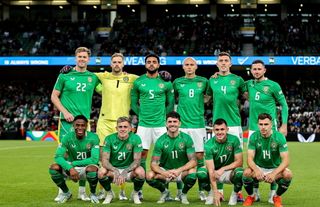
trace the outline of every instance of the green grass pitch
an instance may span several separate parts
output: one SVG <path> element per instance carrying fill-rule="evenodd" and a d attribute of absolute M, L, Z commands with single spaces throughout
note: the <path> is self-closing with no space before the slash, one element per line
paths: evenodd
<path fill-rule="evenodd" d="M 0 141 L 0 206 L 58 206 L 53 200 L 56 195 L 57 190 L 48 173 L 48 166 L 52 163 L 55 150 L 57 144 L 54 142 L 38 142 L 16 141 Z M 289 189 L 283 196 L 283 206 L 306 206 L 315 207 L 320 205 L 320 162 L 317 155 L 319 155 L 320 143 L 306 143 L 290 142 L 289 147 L 291 162 L 289 168 L 293 171 L 294 177 L 292 184 Z M 142 206 L 162 206 L 156 203 L 160 193 L 156 190 L 145 184 L 143 189 L 144 195 L 144 200 Z M 68 181 L 68 185 L 73 193 L 73 198 L 67 202 L 64 206 L 102 206 L 102 204 L 92 204 L 86 202 L 76 200 L 78 184 Z M 190 202 L 190 206 L 206 206 L 198 199 L 198 189 L 197 184 L 188 192 L 188 198 Z M 273 206 L 267 203 L 267 199 L 269 190 L 269 185 L 260 183 L 260 189 L 262 197 L 262 201 L 254 204 L 254 206 Z M 111 206 L 135 206 L 129 201 L 118 201 L 117 197 L 111 204 Z M 225 194 L 226 200 L 228 200 L 232 186 L 225 185 Z M 183 206 L 178 202 L 172 201 L 161 205 L 163 206 Z M 174 182 L 170 186 L 170 190 L 173 195 L 177 192 Z M 127 195 L 130 195 L 132 188 L 132 184 L 127 184 Z M 113 186 L 114 192 L 118 193 L 118 187 Z M 227 201 L 224 201 L 221 206 L 227 206 Z M 243 189 L 244 196 L 247 195 Z M 89 191 L 87 184 L 87 192 Z M 241 203 L 236 206 L 241 206 Z"/>

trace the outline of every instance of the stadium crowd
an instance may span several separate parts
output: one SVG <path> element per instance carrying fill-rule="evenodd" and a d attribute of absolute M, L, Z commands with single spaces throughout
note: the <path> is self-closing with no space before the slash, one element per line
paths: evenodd
<path fill-rule="evenodd" d="M 57 129 L 57 118 L 59 114 L 57 110 L 53 106 L 50 100 L 50 95 L 52 88 L 52 83 L 45 82 L 37 83 L 18 81 L 0 82 L 0 89 L 2 92 L 0 95 L 0 135 L 6 131 L 26 131 L 31 130 L 40 131 L 44 130 L 53 131 Z M 288 132 L 311 133 L 320 133 L 320 91 L 315 81 L 311 82 L 304 82 L 299 80 L 295 83 L 289 84 L 284 86 L 284 90 L 289 108 Z M 91 117 L 92 121 L 91 128 L 94 132 L 96 128 L 96 123 L 99 116 L 101 101 L 101 96 L 95 93 L 93 100 Z M 247 127 L 247 120 L 249 103 L 244 100 L 241 104 L 242 123 L 245 128 Z M 206 126 L 212 127 L 212 106 L 207 104 L 205 114 Z M 138 121 L 135 116 L 132 123 L 136 126 Z"/>
<path fill-rule="evenodd" d="M 257 55 L 296 55 L 315 54 L 319 53 L 319 37 L 320 28 L 316 17 L 309 18 L 308 22 L 302 21 L 302 17 L 291 17 L 284 20 L 280 23 L 271 18 L 262 20 L 257 18 L 255 22 L 255 30 L 254 43 Z"/>
<path fill-rule="evenodd" d="M 99 24 L 98 22 L 91 22 L 81 21 L 72 23 L 67 21 L 38 21 L 32 22 L 25 20 L 16 21 L 10 20 L 0 21 L 0 34 L 1 38 L 0 45 L 0 53 L 2 56 L 17 55 L 32 55 L 36 56 L 40 55 L 53 55 L 57 56 L 72 55 L 75 49 L 78 45 L 83 45 L 89 48 L 93 48 L 93 55 L 110 55 L 117 50 L 126 56 L 139 55 L 143 56 L 149 53 L 155 53 L 162 56 L 171 55 L 209 55 L 213 54 L 217 55 L 221 51 L 226 51 L 233 55 L 241 55 L 244 41 L 241 34 L 242 19 L 229 17 L 225 18 L 218 17 L 215 19 L 203 16 L 191 17 L 177 17 L 150 19 L 142 24 L 139 19 L 131 18 L 125 18 L 118 15 L 115 20 L 111 31 L 108 38 L 100 38 L 96 30 Z M 301 17 L 291 17 L 281 21 L 281 23 L 270 17 L 271 18 L 256 18 L 253 26 L 255 27 L 254 38 L 248 42 L 253 44 L 256 55 L 288 55 L 319 54 L 320 27 L 317 23 L 318 19 L 315 17 L 308 19 L 308 22 L 304 22 Z M 15 27 L 10 27 L 10 25 L 18 25 Z"/>

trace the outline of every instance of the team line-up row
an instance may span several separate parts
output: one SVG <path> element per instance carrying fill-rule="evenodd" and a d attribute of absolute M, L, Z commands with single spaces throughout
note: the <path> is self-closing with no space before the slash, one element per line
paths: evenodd
<path fill-rule="evenodd" d="M 259 115 L 258 120 L 259 130 L 250 137 L 248 145 L 248 168 L 243 169 L 242 145 L 237 137 L 228 133 L 228 127 L 225 119 L 217 119 L 213 126 L 214 137 L 206 142 L 204 148 L 204 162 L 197 159 L 193 141 L 190 135 L 180 130 L 181 122 L 180 115 L 176 112 L 167 113 L 166 123 L 167 131 L 156 140 L 152 156 L 149 173 L 141 164 L 142 142 L 139 136 L 131 132 L 131 120 L 127 117 L 120 117 L 117 121 L 117 132 L 107 136 L 101 149 L 101 169 L 98 165 L 100 156 L 99 138 L 96 134 L 86 131 L 88 120 L 82 115 L 76 116 L 73 123 L 74 131 L 67 134 L 63 139 L 56 152 L 55 159 L 56 163 L 51 165 L 49 171 L 52 179 L 62 191 L 57 200 L 58 203 L 63 203 L 71 199 L 71 194 L 66 184 L 65 178 L 69 178 L 74 181 L 87 180 L 90 187 L 90 195 L 88 199 L 93 203 L 99 203 L 99 198 L 105 198 L 102 204 L 110 204 L 115 196 L 111 188 L 111 183 L 121 185 L 128 181 L 133 182 L 134 188 L 131 198 L 135 204 L 141 204 L 141 197 L 142 187 L 145 181 L 151 186 L 160 191 L 160 197 L 157 203 L 164 203 L 169 197 L 168 182 L 176 182 L 178 189 L 177 199 L 183 204 L 189 204 L 187 193 L 193 186 L 197 180 L 202 189 L 209 192 L 204 204 L 213 204 L 220 207 L 220 202 L 223 198 L 223 194 L 218 189 L 219 184 L 232 184 L 234 187 L 229 199 L 228 205 L 236 205 L 243 184 L 248 196 L 242 205 L 251 206 L 257 198 L 254 193 L 254 184 L 260 181 L 266 182 L 274 185 L 278 184 L 278 188 L 270 194 L 269 201 L 277 207 L 282 206 L 281 196 L 289 187 L 292 177 L 291 171 L 287 168 L 289 163 L 288 147 L 284 135 L 272 129 L 272 119 L 270 115 L 265 113 Z M 96 195 L 96 187 L 98 182 L 102 185 L 106 192 L 104 196 Z"/>
<path fill-rule="evenodd" d="M 217 65 L 219 70 L 209 81 L 205 78 L 196 75 L 197 65 L 195 58 L 188 57 L 184 60 L 182 66 L 185 72 L 185 77 L 177 78 L 172 84 L 169 80 L 170 74 L 166 72 L 157 72 L 160 66 L 158 55 L 150 54 L 145 57 L 146 74 L 139 77 L 133 74 L 123 73 L 124 59 L 123 54 L 115 53 L 111 58 L 111 64 L 112 72 L 94 73 L 87 71 L 87 66 L 90 56 L 90 50 L 81 46 L 76 51 L 76 66 L 72 68 L 64 68 L 58 78 L 51 96 L 51 100 L 61 113 L 59 128 L 59 137 L 62 138 L 73 130 L 72 123 L 76 115 L 83 115 L 88 119 L 90 115 L 92 96 L 95 89 L 102 94 L 102 103 L 97 128 L 97 133 L 100 140 L 100 146 L 104 145 L 105 138 L 116 131 L 118 118 L 124 116 L 128 117 L 130 108 L 138 115 L 139 121 L 137 132 L 142 141 L 141 165 L 145 170 L 145 162 L 150 146 L 162 135 L 167 132 L 166 123 L 166 113 L 173 111 L 175 96 L 178 101 L 177 111 L 181 118 L 181 130 L 187 132 L 193 140 L 198 168 L 202 166 L 204 153 L 204 139 L 206 135 L 204 121 L 204 102 L 212 98 L 213 103 L 213 122 L 222 118 L 228 125 L 228 133 L 238 137 L 242 147 L 242 135 L 240 114 L 237 102 L 239 94 L 245 94 L 250 102 L 249 123 L 250 137 L 254 131 L 258 131 L 258 114 L 266 113 L 271 116 L 273 131 L 277 129 L 276 102 L 282 106 L 282 125 L 278 130 L 286 136 L 287 130 L 288 108 L 279 84 L 264 77 L 266 70 L 263 62 L 259 60 L 253 62 L 251 70 L 254 79 L 244 82 L 242 78 L 230 72 L 231 64 L 231 56 L 227 53 L 223 52 L 218 55 Z M 84 184 L 80 182 L 79 193 L 84 191 Z M 256 189 L 255 196 L 259 200 L 259 194 Z M 199 186 L 199 191 L 203 192 L 203 187 Z M 274 192 L 275 185 L 271 185 Z"/>

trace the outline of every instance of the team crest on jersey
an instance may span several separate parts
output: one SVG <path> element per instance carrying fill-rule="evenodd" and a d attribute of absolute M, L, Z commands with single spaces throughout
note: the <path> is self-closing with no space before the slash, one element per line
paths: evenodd
<path fill-rule="evenodd" d="M 132 150 L 132 144 L 127 144 L 126 147 L 127 150 L 130 151 Z"/>
<path fill-rule="evenodd" d="M 235 80 L 231 80 L 230 83 L 231 85 L 235 85 L 236 83 L 236 81 Z"/>
<path fill-rule="evenodd" d="M 272 150 L 276 149 L 277 147 L 277 143 L 276 142 L 272 142 L 270 146 L 271 146 Z"/>
<path fill-rule="evenodd" d="M 160 83 L 159 86 L 160 88 L 164 88 L 164 84 L 162 83 Z"/>
<path fill-rule="evenodd" d="M 128 82 L 129 80 L 129 78 L 127 76 L 123 78 L 124 83 L 125 82 Z"/>
<path fill-rule="evenodd" d="M 203 85 L 203 83 L 202 82 L 198 82 L 197 85 L 200 89 Z"/>
<path fill-rule="evenodd" d="M 89 142 L 86 146 L 87 149 L 90 150 L 92 146 Z"/>
<path fill-rule="evenodd" d="M 226 145 L 226 150 L 230 151 L 230 153 L 233 149 L 233 146 L 229 145 L 227 147 Z"/>
<path fill-rule="evenodd" d="M 184 149 L 185 145 L 183 142 L 180 142 L 179 145 L 179 149 Z"/>
<path fill-rule="evenodd" d="M 88 82 L 92 82 L 92 78 L 90 77 L 88 77 Z"/>
<path fill-rule="evenodd" d="M 269 87 L 267 86 L 266 85 L 263 89 L 263 90 L 266 94 L 269 90 Z"/>

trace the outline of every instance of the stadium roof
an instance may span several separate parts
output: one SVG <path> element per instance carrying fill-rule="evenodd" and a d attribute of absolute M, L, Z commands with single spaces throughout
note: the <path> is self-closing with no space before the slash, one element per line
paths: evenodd
<path fill-rule="evenodd" d="M 287 4 L 299 4 L 303 3 L 314 4 L 319 4 L 320 0 L 0 0 L 1 5 L 23 6 L 32 5 L 105 5 L 109 4 L 113 5 L 142 4 L 210 4 L 208 3 L 216 4 L 214 3 L 223 4 L 244 4 L 248 3 L 259 4 L 278 4 L 282 3 Z"/>

